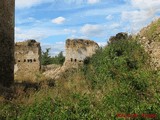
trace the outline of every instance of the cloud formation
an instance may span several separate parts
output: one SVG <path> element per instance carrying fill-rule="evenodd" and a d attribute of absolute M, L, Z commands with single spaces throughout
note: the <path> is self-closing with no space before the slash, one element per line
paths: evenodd
<path fill-rule="evenodd" d="M 106 16 L 106 20 L 112 20 L 113 18 L 113 16 L 111 14 Z"/>
<path fill-rule="evenodd" d="M 64 42 L 66 38 L 82 38 L 93 39 L 101 45 L 105 43 L 106 39 L 115 34 L 119 32 L 130 32 L 135 33 L 139 31 L 143 27 L 150 23 L 155 17 L 160 16 L 160 0 L 16 0 L 16 28 L 15 35 L 16 41 L 21 41 L 27 39 L 35 39 L 41 42 L 44 47 L 47 46 L 46 44 L 54 46 L 55 43 L 58 46 L 56 42 L 60 41 Z M 59 53 L 53 51 L 61 51 L 55 48 L 52 52 L 55 52 L 52 54 Z"/>
<path fill-rule="evenodd" d="M 52 30 L 47 28 L 46 30 L 45 30 L 41 28 L 35 28 L 37 27 L 30 29 L 28 29 L 16 27 L 15 30 L 15 34 L 16 42 L 19 41 L 30 39 L 34 39 L 39 41 L 52 35 L 53 35 L 53 31 Z"/>
<path fill-rule="evenodd" d="M 33 7 L 34 6 L 40 5 L 45 3 L 56 4 L 60 4 L 58 3 L 65 4 L 69 4 L 80 5 L 88 3 L 89 4 L 94 4 L 99 2 L 102 0 L 16 0 L 16 8 L 20 9 L 29 8 Z"/>
<path fill-rule="evenodd" d="M 138 8 L 142 10 L 148 10 L 146 11 L 153 9 L 160 9 L 159 7 L 160 5 L 160 1 L 158 0 L 131 0 L 131 3 L 133 7 Z"/>
<path fill-rule="evenodd" d="M 62 24 L 67 20 L 63 17 L 58 17 L 53 19 L 52 18 L 52 23 L 57 24 Z"/>
<path fill-rule="evenodd" d="M 20 9 L 25 8 L 29 8 L 36 5 L 40 4 L 44 1 L 42 0 L 16 0 L 15 4 L 16 2 L 16 8 Z"/>
<path fill-rule="evenodd" d="M 85 35 L 86 36 L 91 37 L 89 36 L 96 37 L 100 37 L 104 35 L 104 26 L 102 25 L 86 24 L 81 28 L 80 32 L 81 30 L 81 33 Z"/>
<path fill-rule="evenodd" d="M 130 24 L 130 29 L 132 29 L 132 33 L 137 32 L 149 22 L 153 20 L 155 17 L 156 19 L 156 14 L 159 10 L 160 12 L 160 0 L 131 0 L 130 4 L 132 9 L 128 11 L 123 11 L 121 15 L 123 22 L 129 22 Z"/>
<path fill-rule="evenodd" d="M 90 4 L 94 4 L 100 2 L 100 0 L 88 0 L 89 5 Z"/>
<path fill-rule="evenodd" d="M 58 54 L 62 51 L 65 56 L 65 42 L 55 42 L 54 44 L 52 43 L 53 44 L 49 43 L 42 43 L 41 47 L 42 45 L 42 51 L 44 51 L 48 48 L 52 49 L 50 51 L 50 55 L 53 56 L 57 55 Z"/>

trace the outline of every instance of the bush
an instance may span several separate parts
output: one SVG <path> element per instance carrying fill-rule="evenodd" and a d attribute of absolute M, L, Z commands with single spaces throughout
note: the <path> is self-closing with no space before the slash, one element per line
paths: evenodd
<path fill-rule="evenodd" d="M 147 62 L 148 58 L 147 54 L 145 52 L 137 42 L 133 40 L 127 40 L 125 41 L 121 40 L 123 41 L 118 41 L 109 45 L 100 52 L 99 53 L 94 55 L 90 60 L 90 62 L 85 69 L 87 68 L 87 70 L 85 70 L 86 76 L 89 80 L 91 80 L 93 87 L 96 83 L 97 88 L 98 86 L 100 87 L 104 85 L 104 83 L 106 83 L 108 79 L 112 79 L 112 80 L 116 79 L 120 79 L 122 80 L 128 76 L 130 73 L 135 72 L 144 67 L 146 67 Z"/>

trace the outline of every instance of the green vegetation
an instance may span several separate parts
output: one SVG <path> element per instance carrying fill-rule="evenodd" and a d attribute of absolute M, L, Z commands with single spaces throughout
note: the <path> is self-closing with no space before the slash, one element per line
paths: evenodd
<path fill-rule="evenodd" d="M 109 45 L 101 51 L 97 51 L 97 55 L 96 53 L 89 62 L 91 63 L 84 67 L 85 74 L 88 80 L 92 81 L 91 82 L 92 89 L 97 89 L 101 90 L 107 94 L 104 93 L 104 97 L 103 102 L 106 108 L 103 109 L 104 113 L 108 113 L 111 117 L 107 117 L 114 119 L 116 113 L 134 113 L 141 114 L 145 113 L 152 114 L 157 114 L 157 119 L 160 118 L 160 109 L 158 108 L 159 104 L 160 94 L 158 90 L 160 87 L 160 79 L 159 72 L 153 71 L 149 66 L 149 57 L 141 47 L 135 40 L 121 40 Z"/>
<path fill-rule="evenodd" d="M 136 114 L 140 116 L 130 119 L 141 120 L 150 119 L 147 117 L 141 116 L 141 114 L 156 114 L 155 120 L 160 120 L 160 72 L 152 70 L 149 65 L 149 59 L 148 55 L 139 44 L 134 40 L 130 38 L 126 40 L 119 40 L 115 41 L 104 48 L 97 51 L 97 52 L 91 59 L 86 59 L 85 66 L 81 69 L 76 70 L 72 71 L 68 71 L 66 76 L 56 81 L 54 87 L 48 87 L 47 89 L 42 86 L 40 90 L 34 91 L 29 89 L 27 93 L 22 94 L 20 90 L 24 90 L 19 88 L 15 95 L 20 95 L 9 102 L 3 102 L 0 106 L 0 119 L 6 119 L 10 120 L 14 119 L 23 120 L 63 120 L 119 120 L 124 118 L 118 118 L 117 115 L 122 113 L 127 114 Z M 43 54 L 47 59 L 50 58 L 48 54 L 49 50 Z M 50 62 L 46 62 L 47 64 Z"/>
<path fill-rule="evenodd" d="M 146 29 L 144 35 L 150 40 L 157 42 L 160 42 L 160 35 L 159 37 L 160 33 L 159 30 L 160 32 L 160 26 L 159 28 L 160 24 L 160 19 L 159 19 L 155 21 L 150 25 L 149 26 L 147 29 L 147 31 Z"/>
<path fill-rule="evenodd" d="M 42 52 L 41 61 L 42 65 L 56 64 L 64 65 L 63 64 L 65 60 L 65 56 L 64 58 L 63 53 L 62 50 L 57 56 L 51 57 L 49 54 L 50 48 L 47 48 L 45 52 Z"/>
<path fill-rule="evenodd" d="M 136 41 L 128 40 L 117 41 L 116 43 L 110 44 L 105 48 L 102 50 L 96 52 L 98 53 L 94 55 L 90 61 L 90 64 L 84 67 L 86 68 L 83 68 L 88 70 L 85 70 L 85 74 L 86 73 L 89 80 L 91 80 L 93 88 L 94 87 L 101 87 L 106 84 L 109 79 L 114 80 L 118 80 L 121 82 L 123 81 L 128 82 L 133 79 L 134 80 L 134 78 L 131 78 L 132 76 L 136 78 L 135 79 L 139 79 L 134 75 L 138 75 L 136 73 L 140 74 L 142 71 L 149 68 L 147 60 L 148 60 L 148 56 Z"/>

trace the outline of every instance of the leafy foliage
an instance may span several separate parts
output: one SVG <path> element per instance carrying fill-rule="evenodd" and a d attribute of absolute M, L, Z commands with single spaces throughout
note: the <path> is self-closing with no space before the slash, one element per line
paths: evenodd
<path fill-rule="evenodd" d="M 136 114 L 140 115 L 136 118 L 132 118 L 135 119 L 142 120 L 149 119 L 142 116 L 144 114 L 156 114 L 155 120 L 159 120 L 160 118 L 160 77 L 160 72 L 151 69 L 148 63 L 149 59 L 148 55 L 140 45 L 135 40 L 131 39 L 126 40 L 121 40 L 110 44 L 103 49 L 99 49 L 95 55 L 91 58 L 86 58 L 86 62 L 84 67 L 80 70 L 75 71 L 75 73 L 72 72 L 68 73 L 68 77 L 65 76 L 65 78 L 56 82 L 55 88 L 50 89 L 39 97 L 38 100 L 35 96 L 35 101 L 31 104 L 27 105 L 17 104 L 0 104 L 0 119 L 6 119 L 29 120 L 41 119 L 52 120 L 117 120 L 122 119 L 117 117 L 117 114 L 121 113 L 128 114 Z M 36 94 L 39 94 L 47 89 L 43 89 Z M 85 83 L 80 87 L 77 86 L 82 83 Z M 84 91 L 85 88 L 88 91 Z"/>
<path fill-rule="evenodd" d="M 49 54 L 50 48 L 47 48 L 45 52 L 42 51 L 41 62 L 42 65 L 47 65 L 52 63 L 51 58 L 51 56 Z"/>
<path fill-rule="evenodd" d="M 87 64 L 83 69 L 88 80 L 90 80 L 91 84 L 93 90 L 97 89 L 100 90 L 104 89 L 106 91 L 110 90 L 109 94 L 106 94 L 104 98 L 103 105 L 103 109 L 101 110 L 106 110 L 106 113 L 109 113 L 110 118 L 116 119 L 115 118 L 115 114 L 118 113 L 129 113 L 127 114 L 134 113 L 141 114 L 146 113 L 150 114 L 153 113 L 160 117 L 158 106 L 158 104 L 153 102 L 151 99 L 156 94 L 160 95 L 160 93 L 155 91 L 157 91 L 155 81 L 157 81 L 156 83 L 160 84 L 160 79 L 158 78 L 157 77 L 157 73 L 156 73 L 150 68 L 149 63 L 149 58 L 147 54 L 141 46 L 136 41 L 136 40 L 131 39 L 129 40 L 123 40 L 117 41 L 108 45 L 108 46 L 101 51 L 98 51 L 90 60 L 90 64 Z M 107 109 L 104 108 L 107 107 Z M 148 100 L 150 99 L 151 101 Z M 143 119 L 145 118 L 140 118 Z"/>
<path fill-rule="evenodd" d="M 85 71 L 89 80 L 91 80 L 93 87 L 101 87 L 106 83 L 108 79 L 117 80 L 124 80 L 129 81 L 129 77 L 131 73 L 134 77 L 138 77 L 133 74 L 137 73 L 138 75 L 139 71 L 146 67 L 147 62 L 148 58 L 147 54 L 144 51 L 136 41 L 128 40 L 124 40 L 126 41 L 117 41 L 116 43 L 110 44 L 105 48 L 101 51 L 103 52 L 98 51 L 98 53 L 94 55 L 90 61 L 90 63 L 86 68 L 89 70 Z"/>
<path fill-rule="evenodd" d="M 42 54 L 41 61 L 42 65 L 57 64 L 61 64 L 62 65 L 64 63 L 65 59 L 64 55 L 63 57 L 63 52 L 62 51 L 56 56 L 51 57 L 49 54 L 50 48 L 47 48 L 45 52 L 42 52 Z"/>

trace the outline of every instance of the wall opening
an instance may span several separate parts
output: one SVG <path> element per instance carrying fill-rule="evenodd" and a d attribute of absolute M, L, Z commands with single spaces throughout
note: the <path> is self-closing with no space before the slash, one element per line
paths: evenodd
<path fill-rule="evenodd" d="M 20 62 L 20 60 L 17 61 Z"/>
<path fill-rule="evenodd" d="M 36 62 L 36 59 L 32 60 L 35 62 Z"/>
<path fill-rule="evenodd" d="M 32 63 L 32 59 L 30 59 L 31 64 Z"/>
<path fill-rule="evenodd" d="M 77 59 L 75 59 L 75 62 L 77 62 Z"/>
<path fill-rule="evenodd" d="M 24 59 L 24 62 L 26 62 L 26 59 Z"/>
<path fill-rule="evenodd" d="M 89 45 L 89 42 L 86 42 L 87 45 Z"/>
<path fill-rule="evenodd" d="M 71 59 L 71 63 L 73 61 L 72 57 Z"/>

